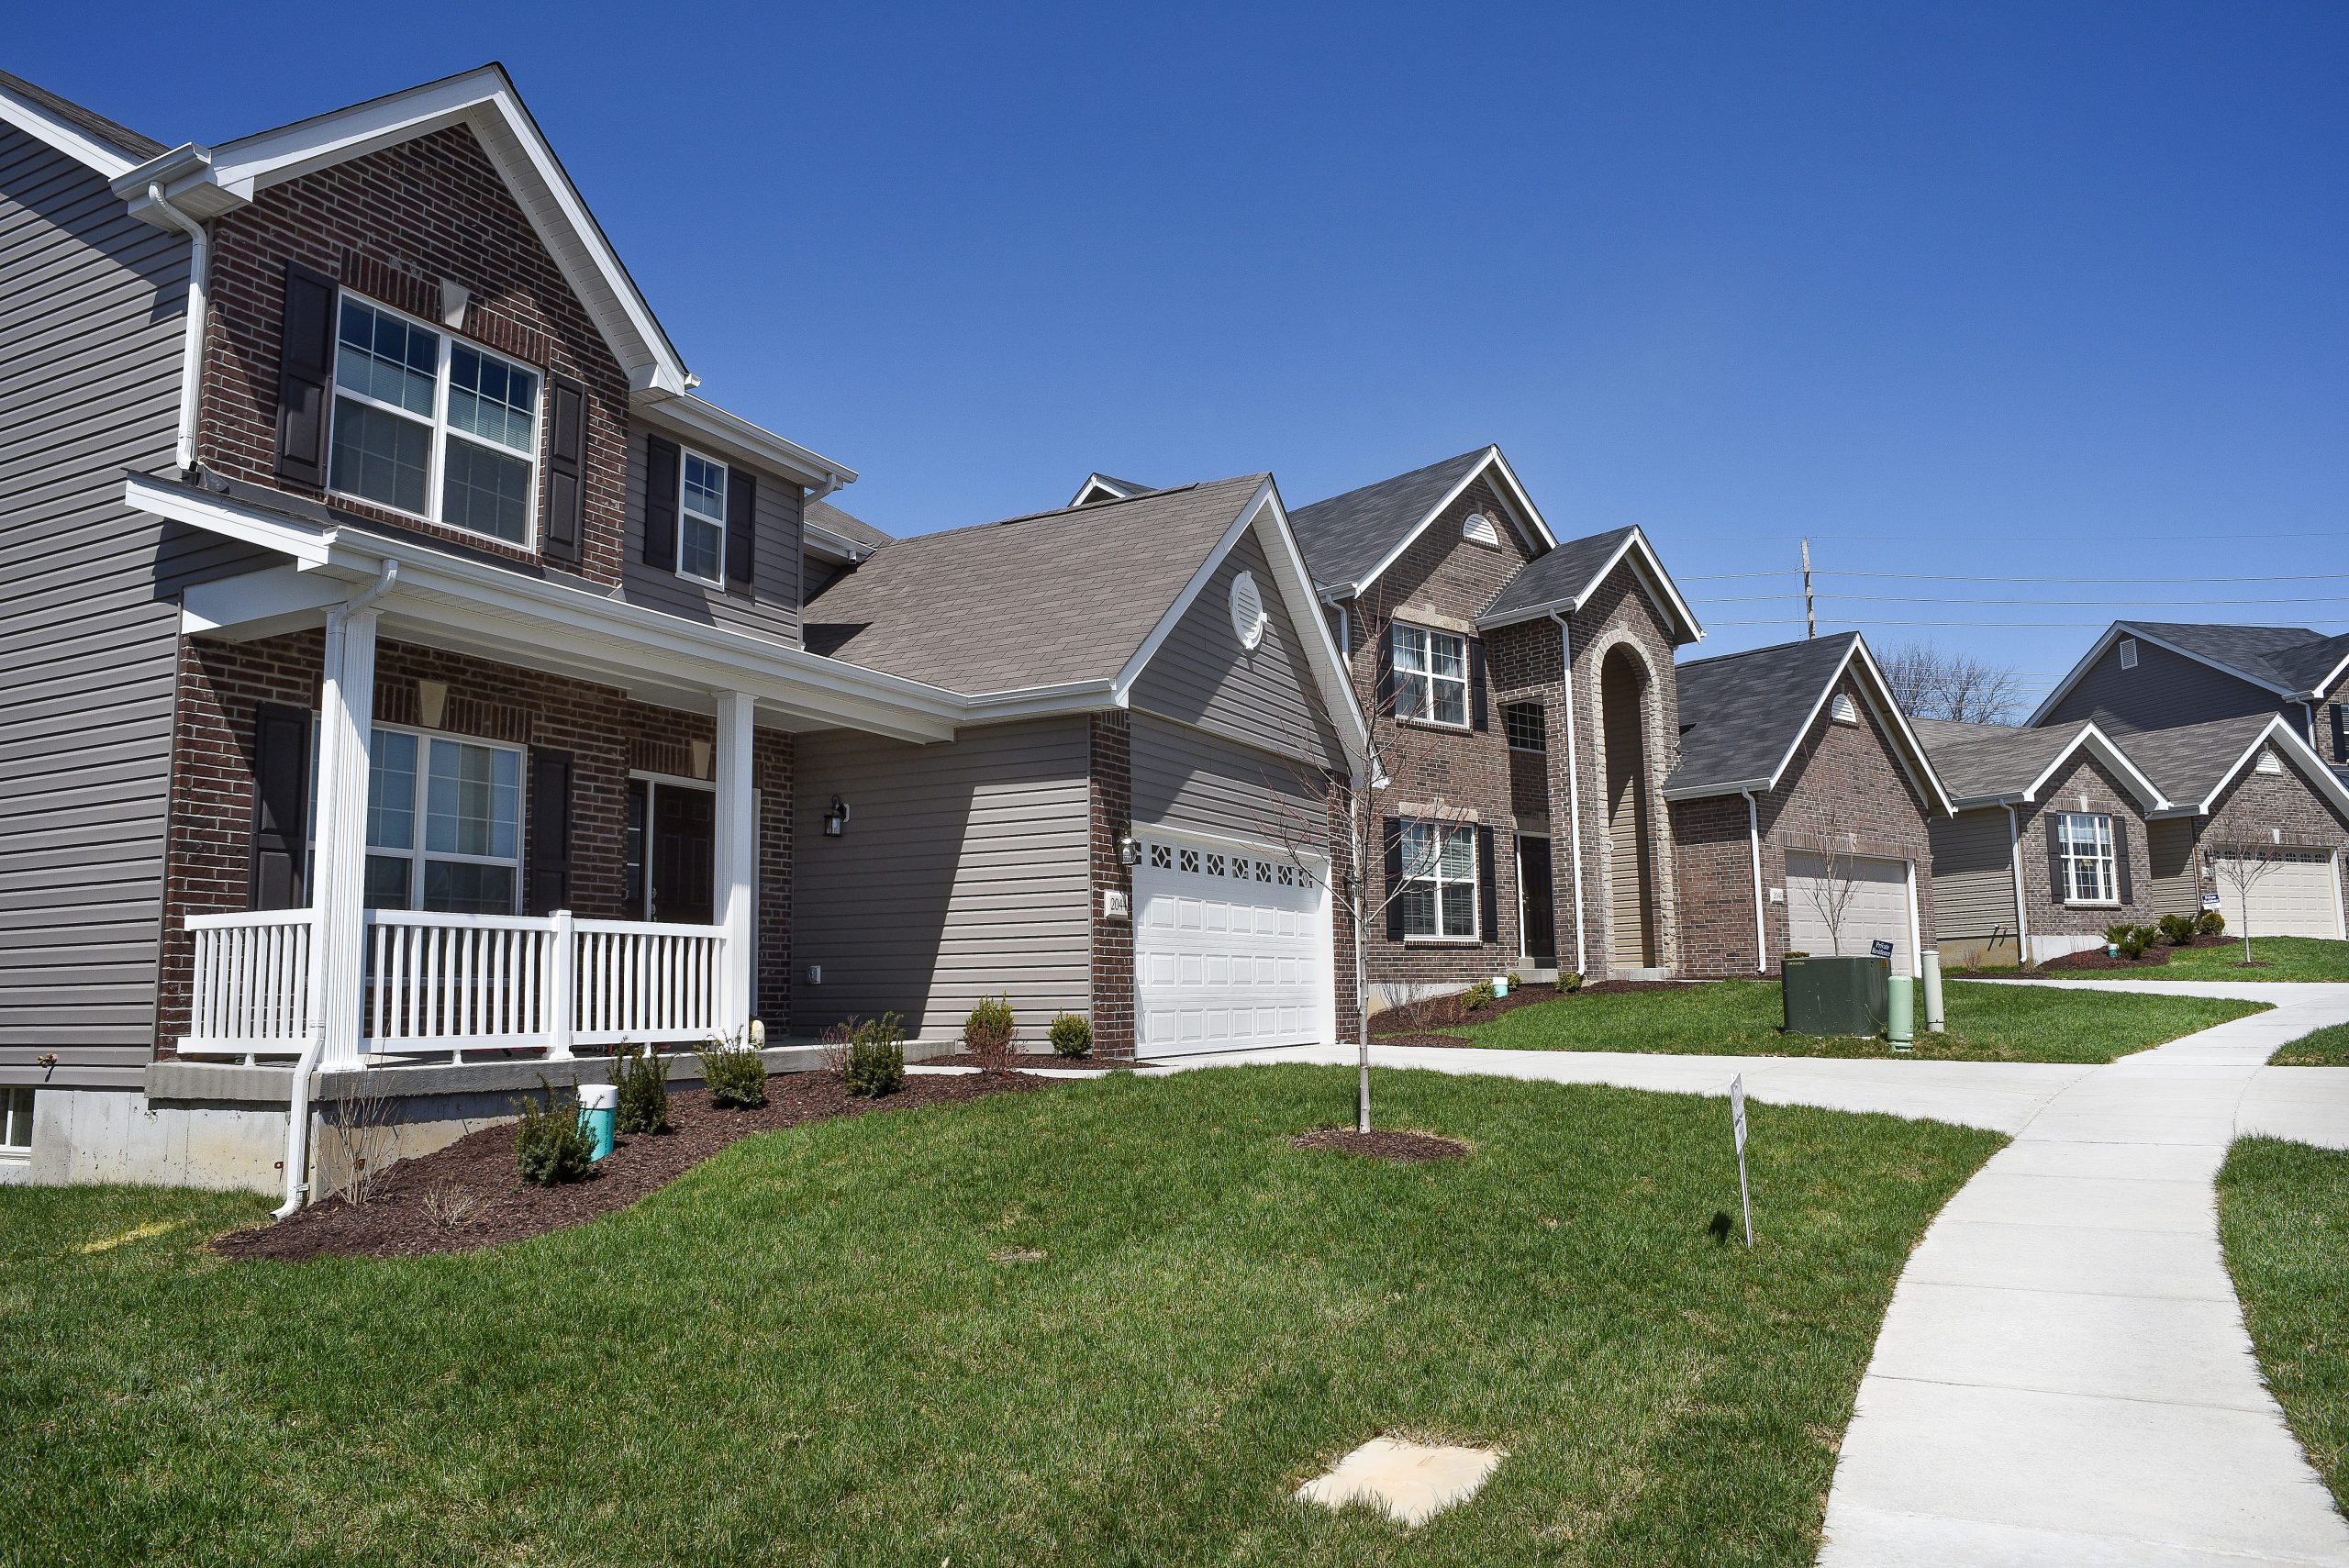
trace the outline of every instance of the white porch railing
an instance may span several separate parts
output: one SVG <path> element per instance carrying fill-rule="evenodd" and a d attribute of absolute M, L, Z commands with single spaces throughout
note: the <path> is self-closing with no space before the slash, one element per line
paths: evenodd
<path fill-rule="evenodd" d="M 367 910 L 360 1040 L 328 1042 L 327 1060 L 440 1055 L 462 1062 L 469 1052 L 568 1057 L 575 1046 L 701 1041 L 719 1028 L 723 927 L 579 919 L 562 911 L 542 917 Z M 180 1045 L 184 1055 L 298 1055 L 309 1027 L 308 943 L 312 911 L 290 910 L 262 914 L 189 917 L 197 953 L 192 1030 Z"/>
<path fill-rule="evenodd" d="M 313 912 L 307 908 L 262 912 L 188 916 L 185 923 L 194 939 L 194 969 L 189 1034 L 179 1042 L 182 1053 L 194 1055 L 299 1055 L 310 1028 L 309 959 Z"/>

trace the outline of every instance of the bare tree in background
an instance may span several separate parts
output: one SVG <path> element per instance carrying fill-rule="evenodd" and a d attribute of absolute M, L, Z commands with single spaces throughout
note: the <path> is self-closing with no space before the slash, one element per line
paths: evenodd
<path fill-rule="evenodd" d="M 1891 650 L 1881 662 L 1882 673 L 1902 711 L 1909 717 L 1990 724 L 2011 723 L 2022 707 L 2021 676 L 2012 667 L 1989 663 L 1967 655 L 1947 652 L 1930 643 L 1912 643 Z"/>
<path fill-rule="evenodd" d="M 1800 848 L 1819 854 L 1824 870 L 1821 877 L 1804 885 L 1802 893 L 1829 931 L 1833 956 L 1841 957 L 1841 935 L 1859 884 L 1855 835 L 1830 828 L 1791 841 Z"/>
<path fill-rule="evenodd" d="M 2244 965 L 2253 963 L 2252 934 L 2248 901 L 2251 892 L 2285 861 L 2282 851 L 2271 847 L 2254 844 L 2214 849 L 2210 862 L 2215 881 L 2223 888 L 2232 891 L 2242 924 Z"/>

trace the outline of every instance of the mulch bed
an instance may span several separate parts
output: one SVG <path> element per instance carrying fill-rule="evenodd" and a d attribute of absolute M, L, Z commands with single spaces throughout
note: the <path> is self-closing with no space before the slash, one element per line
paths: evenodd
<path fill-rule="evenodd" d="M 284 1221 L 228 1234 L 211 1242 L 212 1251 L 232 1258 L 298 1261 L 323 1255 L 394 1257 L 473 1251 L 536 1237 L 616 1211 L 669 1183 L 741 1138 L 835 1118 L 961 1102 L 1052 1086 L 1055 1081 L 1020 1073 L 908 1075 L 901 1091 L 877 1100 L 850 1095 L 833 1073 L 802 1073 L 770 1077 L 767 1106 L 755 1110 L 719 1110 L 704 1091 L 672 1091 L 670 1133 L 625 1137 L 585 1181 L 544 1189 L 528 1184 L 518 1175 L 512 1124 L 486 1127 L 427 1155 L 400 1161 L 377 1179 L 370 1202 L 357 1207 L 332 1197 L 303 1209 Z"/>
<path fill-rule="evenodd" d="M 1130 1071 L 1141 1064 L 1135 1061 L 1088 1056 L 1068 1060 L 1043 1052 L 1014 1052 L 1008 1062 L 1008 1068 L 1016 1072 L 1034 1069 L 1114 1070 Z M 996 1062 L 963 1051 L 949 1056 L 926 1058 L 908 1066 L 993 1069 Z"/>
<path fill-rule="evenodd" d="M 2099 947 L 2043 962 L 2038 967 L 2044 972 L 2103 970 L 2135 970 L 2164 965 L 2169 962 L 2169 950 L 2165 947 L 2150 948 L 2140 960 L 2110 956 Z"/>
<path fill-rule="evenodd" d="M 1309 1150 L 1331 1150 L 1380 1159 L 1392 1163 L 1419 1163 L 1464 1157 L 1469 1151 L 1467 1145 L 1453 1140 L 1422 1133 L 1375 1130 L 1365 1134 L 1352 1129 L 1331 1129 L 1294 1136 L 1287 1140 L 1294 1147 Z"/>

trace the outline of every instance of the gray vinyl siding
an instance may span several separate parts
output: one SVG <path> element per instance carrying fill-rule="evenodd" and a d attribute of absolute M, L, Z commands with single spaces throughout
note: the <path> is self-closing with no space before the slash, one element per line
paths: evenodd
<path fill-rule="evenodd" d="M 2144 823 L 2153 885 L 2153 906 L 2155 915 L 2198 915 L 2200 911 L 2201 886 L 2195 857 L 2196 822 L 2187 818 L 2160 818 Z"/>
<path fill-rule="evenodd" d="M 1943 940 L 2015 936 L 2016 929 L 2011 826 L 2006 810 L 1995 807 L 1965 812 L 1954 817 L 1936 817 L 1929 823 L 1932 849 L 1932 884 L 1937 938 Z"/>
<path fill-rule="evenodd" d="M 136 1085 L 152 1055 L 175 683 L 179 587 L 258 562 L 239 546 L 129 510 L 121 500 L 124 469 L 168 473 L 176 417 L 187 277 L 188 241 L 130 218 L 100 175 L 9 126 L 0 125 L 0 1083 Z M 53 1075 L 33 1064 L 45 1052 L 60 1058 Z"/>
<path fill-rule="evenodd" d="M 953 742 L 925 747 L 841 730 L 801 735 L 795 773 L 792 1022 L 796 1031 L 814 1032 L 843 1018 L 900 1011 L 920 1035 L 956 1036 L 969 1009 L 983 995 L 1009 994 L 1024 1043 L 1037 1045 L 1054 1013 L 1090 1008 L 1090 754 L 1088 721 L 1079 717 L 967 729 Z M 835 795 L 851 808 L 844 835 L 825 838 L 822 820 Z M 807 966 L 821 965 L 823 983 L 808 984 Z"/>
<path fill-rule="evenodd" d="M 629 436 L 625 554 L 621 594 L 630 602 L 702 623 L 798 642 L 801 595 L 803 490 L 796 482 L 744 466 L 757 485 L 752 594 L 725 593 L 667 571 L 647 565 L 643 560 L 644 494 L 647 428 L 632 422 Z"/>
<path fill-rule="evenodd" d="M 2251 714 L 2286 712 L 2298 725 L 2306 723 L 2301 705 L 2285 703 L 2275 693 L 2138 638 L 2138 662 L 2134 670 L 2121 669 L 2118 643 L 2108 649 L 2052 709 L 2043 725 L 2090 720 L 2110 733 L 2166 728 Z"/>
<path fill-rule="evenodd" d="M 1242 534 L 1133 685 L 1132 706 L 1236 739 L 1328 761 L 1338 751 L 1300 638 L 1253 532 Z M 1253 574 L 1267 612 L 1266 632 L 1255 651 L 1243 650 L 1231 619 L 1230 596 L 1232 581 L 1243 570 Z"/>
<path fill-rule="evenodd" d="M 1326 807 L 1307 768 L 1297 761 L 1137 712 L 1131 718 L 1131 810 L 1134 823 L 1187 828 L 1202 832 L 1286 845 L 1292 841 L 1319 849 L 1327 840 Z"/>

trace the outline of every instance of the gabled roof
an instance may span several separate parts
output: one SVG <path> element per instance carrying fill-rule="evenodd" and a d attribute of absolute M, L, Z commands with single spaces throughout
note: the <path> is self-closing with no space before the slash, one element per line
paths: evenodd
<path fill-rule="evenodd" d="M 1290 517 L 1319 591 L 1328 599 L 1353 597 L 1366 590 L 1471 482 L 1489 474 L 1530 549 L 1537 553 L 1555 546 L 1555 539 L 1496 446 L 1488 446 L 1298 508 Z"/>
<path fill-rule="evenodd" d="M 1096 473 L 1088 475 L 1068 505 L 1072 507 L 1085 506 L 1107 500 L 1125 499 L 1148 493 L 1155 487 Z"/>
<path fill-rule="evenodd" d="M 2309 700 L 2329 694 L 2349 671 L 2349 634 L 2328 637 L 2309 628 L 2211 623 L 2114 621 L 2049 694 L 2026 723 L 2038 724 L 2121 638 L 2136 637 L 2267 690 L 2288 700 Z"/>
<path fill-rule="evenodd" d="M 1916 719 L 1913 726 L 1958 807 L 2025 803 L 2038 799 L 2051 774 L 2084 748 L 2103 762 L 2146 812 L 2157 811 L 2169 806 L 2164 793 L 2119 744 L 2091 723 L 2084 721 L 2039 728 L 1934 719 Z"/>
<path fill-rule="evenodd" d="M 0 70 L 0 122 L 13 125 L 112 179 L 135 164 L 165 151 L 164 145 L 48 90 Z"/>
<path fill-rule="evenodd" d="M 2349 787 L 2319 758 L 2289 719 L 2279 714 L 2240 716 L 2171 728 L 2133 733 L 2127 740 L 2128 751 L 2167 795 L 2173 815 L 2198 815 L 2210 810 L 2221 792 L 2255 762 L 2258 752 L 2271 748 L 2294 766 L 2340 809 L 2349 814 Z"/>
<path fill-rule="evenodd" d="M 805 506 L 803 521 L 806 527 L 823 530 L 851 544 L 874 549 L 894 542 L 892 536 L 825 500 L 811 500 Z"/>
<path fill-rule="evenodd" d="M 1578 609 L 1621 562 L 1630 561 L 1643 587 L 1667 622 L 1675 645 L 1702 639 L 1704 633 L 1641 529 L 1631 527 L 1564 542 L 1530 562 L 1508 582 L 1478 617 L 1479 628 L 1486 629 Z"/>
<path fill-rule="evenodd" d="M 1954 808 L 1928 753 L 1901 712 L 1859 633 L 1806 639 L 1676 666 L 1681 729 L 1679 762 L 1664 785 L 1667 801 L 1776 789 L 1847 668 L 1856 671 L 1860 687 L 1929 808 L 1947 813 Z"/>
<path fill-rule="evenodd" d="M 670 396 L 686 394 L 694 384 L 680 357 L 500 65 L 494 63 L 212 148 L 191 144 L 158 152 L 114 177 L 114 187 L 137 213 L 163 227 L 175 227 L 149 210 L 150 187 L 160 187 L 171 205 L 193 218 L 208 219 L 244 206 L 262 189 L 459 124 L 470 127 L 618 360 L 637 394 Z"/>

